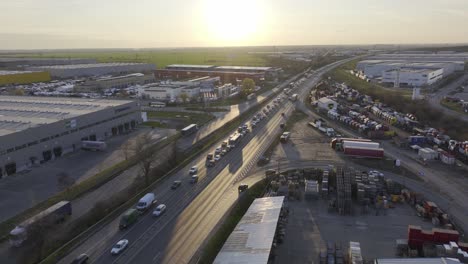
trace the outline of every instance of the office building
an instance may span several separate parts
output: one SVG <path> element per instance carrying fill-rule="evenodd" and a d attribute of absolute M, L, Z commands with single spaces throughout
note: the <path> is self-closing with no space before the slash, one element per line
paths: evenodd
<path fill-rule="evenodd" d="M 0 86 L 2 85 L 17 84 L 26 84 L 38 82 L 47 82 L 51 80 L 50 74 L 48 72 L 30 71 L 4 71 L 0 70 Z"/>
<path fill-rule="evenodd" d="M 406 68 L 397 69 L 389 70 L 384 72 L 382 78 L 382 83 L 391 84 L 396 87 L 418 87 L 426 85 L 430 85 L 434 83 L 443 78 L 443 69 L 418 69 Z"/>
<path fill-rule="evenodd" d="M 94 64 L 84 64 L 64 65 L 42 66 L 28 67 L 29 70 L 41 71 L 45 71 L 49 72 L 52 78 L 61 79 L 67 78 L 84 77 L 98 76 L 107 75 L 123 75 L 131 73 L 148 73 L 153 72 L 156 68 L 155 64 L 139 63 L 98 63 Z"/>
<path fill-rule="evenodd" d="M 81 140 L 104 140 L 109 137 L 124 133 L 136 127 L 142 118 L 136 102 L 121 100 L 105 100 L 69 98 L 13 96 L 0 96 L 0 176 L 10 175 L 28 168 L 34 164 L 46 162 L 81 148 Z"/>

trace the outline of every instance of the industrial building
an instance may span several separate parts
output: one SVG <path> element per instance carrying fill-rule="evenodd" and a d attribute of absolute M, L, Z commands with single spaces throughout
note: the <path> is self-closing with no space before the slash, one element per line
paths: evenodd
<path fill-rule="evenodd" d="M 255 199 L 243 217 L 237 225 L 224 244 L 213 263 L 216 264 L 243 263 L 248 263 L 265 264 L 269 263 L 269 259 L 282 207 L 283 206 L 284 196 L 279 196 L 275 197 L 268 197 Z"/>
<path fill-rule="evenodd" d="M 10 175 L 28 168 L 35 164 L 49 161 L 80 148 L 82 140 L 104 140 L 109 137 L 124 133 L 136 127 L 142 118 L 136 102 L 121 100 L 103 100 L 70 98 L 11 96 L 0 96 L 0 176 Z"/>
<path fill-rule="evenodd" d="M 418 87 L 426 85 L 430 85 L 442 79 L 443 77 L 443 69 L 420 69 L 404 68 L 399 69 L 395 69 L 386 71 L 383 74 L 381 82 L 385 84 L 391 84 L 396 87 Z"/>
<path fill-rule="evenodd" d="M 382 54 L 376 55 L 368 58 L 374 60 L 399 60 L 415 62 L 447 62 L 468 61 L 468 53 L 448 53 L 441 52 L 437 53 L 427 53 L 423 54 L 419 53 L 402 53 Z"/>
<path fill-rule="evenodd" d="M 385 71 L 387 71 L 401 68 L 422 69 L 443 69 L 443 78 L 455 72 L 464 70 L 465 63 L 463 61 L 453 62 L 415 62 L 399 60 L 394 61 L 392 60 L 365 60 L 357 63 L 356 69 L 361 72 L 365 75 L 370 78 L 374 78 L 381 77 Z"/>
<path fill-rule="evenodd" d="M 249 78 L 253 79 L 256 82 L 260 82 L 266 79 L 274 79 L 283 71 L 279 68 L 269 67 L 257 67 L 235 66 L 225 66 L 203 65 L 196 65 L 174 64 L 173 65 L 169 65 L 164 69 L 160 69 L 155 72 L 156 79 L 183 79 L 207 76 L 214 77 L 219 77 L 223 83 L 234 83 L 238 80 Z"/>
<path fill-rule="evenodd" d="M 101 91 L 112 88 L 120 88 L 118 89 L 126 88 L 131 86 L 148 84 L 150 83 L 154 83 L 155 79 L 153 74 L 147 75 L 140 73 L 127 74 L 129 75 L 107 77 L 97 78 L 93 78 L 85 81 L 85 82 L 75 86 L 74 89 L 81 92 L 84 91 Z"/>
<path fill-rule="evenodd" d="M 2 85 L 15 84 L 27 84 L 37 82 L 47 82 L 51 80 L 50 74 L 48 72 L 40 71 L 1 71 L 0 69 L 0 86 Z"/>
<path fill-rule="evenodd" d="M 27 70 L 45 71 L 49 72 L 52 78 L 62 79 L 66 78 L 85 77 L 93 76 L 112 75 L 123 75 L 131 73 L 148 73 L 153 71 L 157 68 L 154 64 L 140 63 L 97 63 L 95 64 L 85 64 L 63 65 L 44 66 L 28 67 Z"/>
<path fill-rule="evenodd" d="M 0 58 L 0 69 L 21 69 L 25 67 L 35 66 L 52 65 L 59 65 L 82 64 L 87 64 L 96 63 L 96 59 L 78 58 L 18 58 L 9 57 L 5 58 Z"/>
<path fill-rule="evenodd" d="M 149 99 L 153 99 L 165 101 L 170 101 L 174 102 L 181 98 L 180 97 L 181 94 L 186 94 L 188 99 L 192 99 L 197 98 L 202 94 L 211 94 L 215 93 L 216 88 L 220 81 L 220 77 L 212 77 L 207 76 L 199 78 L 184 81 L 164 81 L 159 83 L 149 84 L 139 90 L 139 97 L 148 97 Z"/>

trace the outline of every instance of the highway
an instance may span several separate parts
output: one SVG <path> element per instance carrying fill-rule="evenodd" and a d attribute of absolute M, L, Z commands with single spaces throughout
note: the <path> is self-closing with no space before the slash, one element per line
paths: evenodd
<path fill-rule="evenodd" d="M 161 183 L 154 191 L 159 202 L 167 205 L 167 211 L 162 217 L 156 218 L 149 213 L 140 217 L 139 221 L 122 232 L 118 230 L 119 219 L 114 220 L 98 231 L 58 263 L 70 263 L 73 258 L 82 253 L 90 255 L 90 263 L 188 263 L 225 213 L 235 201 L 237 194 L 236 188 L 240 182 L 254 183 L 260 178 L 246 178 L 252 168 L 271 142 L 280 132 L 279 124 L 283 122 L 282 111 L 288 116 L 294 109 L 294 104 L 286 99 L 280 105 L 280 110 L 272 114 L 257 125 L 252 132 L 247 134 L 238 145 L 217 163 L 215 167 L 206 169 L 204 165 L 206 154 L 213 151 L 216 146 L 204 153 L 190 164 Z M 300 88 L 300 98 L 304 97 L 310 87 L 318 81 L 323 73 L 340 63 L 334 63 L 317 70 Z M 110 251 L 113 244 L 124 238 L 130 241 L 128 248 L 120 256 L 111 256 Z M 198 165 L 200 181 L 192 186 L 189 182 L 188 169 L 194 165 Z M 175 190 L 171 190 L 170 186 L 174 180 L 182 180 L 182 186 Z"/>
<path fill-rule="evenodd" d="M 453 117 L 458 118 L 466 122 L 468 122 L 468 115 L 454 111 L 445 107 L 440 104 L 440 101 L 452 91 L 461 86 L 468 81 L 468 74 L 465 74 L 461 76 L 461 77 L 454 81 L 450 83 L 446 86 L 440 89 L 435 93 L 428 96 L 428 101 L 431 105 L 433 107 L 440 110 L 446 114 Z"/>

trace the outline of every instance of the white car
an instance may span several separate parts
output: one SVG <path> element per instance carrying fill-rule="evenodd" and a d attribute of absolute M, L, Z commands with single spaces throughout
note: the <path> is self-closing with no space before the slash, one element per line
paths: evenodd
<path fill-rule="evenodd" d="M 119 241 L 112 247 L 111 252 L 111 254 L 114 255 L 120 254 L 128 245 L 129 241 L 126 239 L 124 239 Z"/>
<path fill-rule="evenodd" d="M 196 166 L 192 166 L 189 171 L 189 174 L 192 175 L 197 173 L 198 171 L 197 167 Z"/>
<path fill-rule="evenodd" d="M 162 215 L 165 211 L 166 209 L 166 205 L 164 204 L 160 204 L 160 206 L 159 204 L 153 212 L 153 216 L 158 216 Z"/>
<path fill-rule="evenodd" d="M 222 150 L 222 148 L 223 147 L 219 146 L 215 149 L 215 154 L 220 154 Z"/>
<path fill-rule="evenodd" d="M 215 161 L 219 161 L 221 158 L 221 156 L 219 155 L 215 155 L 214 159 Z"/>

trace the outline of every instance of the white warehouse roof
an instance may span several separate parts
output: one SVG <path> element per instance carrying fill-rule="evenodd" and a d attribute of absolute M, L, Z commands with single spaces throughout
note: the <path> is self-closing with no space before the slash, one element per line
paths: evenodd
<path fill-rule="evenodd" d="M 213 263 L 216 264 L 267 264 L 269 257 L 281 209 L 283 204 L 284 196 L 278 197 L 256 198 L 253 203 L 224 244 Z"/>

